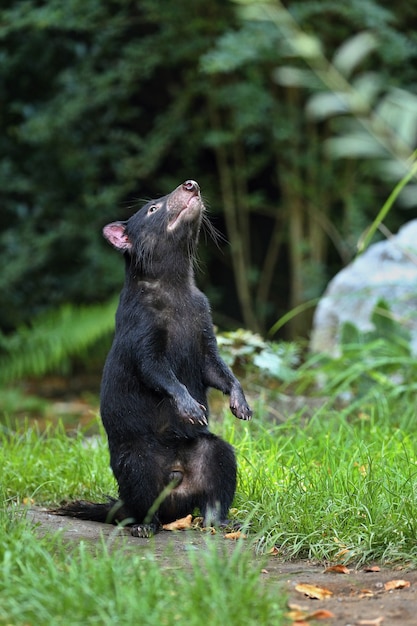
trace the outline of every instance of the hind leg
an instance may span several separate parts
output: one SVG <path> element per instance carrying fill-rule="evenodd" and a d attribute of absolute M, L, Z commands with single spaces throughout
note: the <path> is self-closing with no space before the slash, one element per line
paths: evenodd
<path fill-rule="evenodd" d="M 236 463 L 234 451 L 230 445 L 214 435 L 208 434 L 197 439 L 184 441 L 178 449 L 178 459 L 181 466 L 181 481 L 161 506 L 161 517 L 169 516 L 180 517 L 189 513 L 196 507 L 200 509 L 205 525 L 220 525 L 227 522 L 228 511 L 232 503 L 236 487 Z"/>
<path fill-rule="evenodd" d="M 207 469 L 209 473 L 206 477 L 206 489 L 199 505 L 200 510 L 203 517 L 205 526 L 207 526 L 227 524 L 227 520 L 229 509 L 232 504 L 236 488 L 236 477 L 237 471 L 235 455 L 233 448 L 227 443 L 220 439 L 215 439 L 201 444 L 203 453 L 205 453 L 207 465 Z M 197 461 L 195 469 L 200 469 Z"/>
<path fill-rule="evenodd" d="M 175 464 L 176 453 L 172 448 L 160 445 L 156 442 L 136 441 L 128 444 L 124 444 L 116 449 L 111 450 L 111 464 L 114 474 L 119 486 L 119 494 L 126 510 L 135 523 L 131 527 L 131 532 L 134 536 L 145 537 L 151 536 L 160 528 L 161 522 L 158 509 L 161 501 L 164 497 L 164 491 L 171 482 L 173 486 L 179 482 L 179 474 L 171 471 Z"/>
<path fill-rule="evenodd" d="M 131 531 L 134 536 L 147 537 L 153 534 L 160 528 L 161 524 L 168 523 L 192 513 L 195 508 L 199 508 L 204 520 L 205 525 L 220 525 L 227 522 L 227 514 L 233 500 L 236 486 L 236 462 L 233 447 L 211 433 L 195 439 L 177 440 L 166 445 L 155 442 L 132 442 L 111 451 L 111 465 L 119 486 L 119 493 L 125 508 L 134 521 Z"/>

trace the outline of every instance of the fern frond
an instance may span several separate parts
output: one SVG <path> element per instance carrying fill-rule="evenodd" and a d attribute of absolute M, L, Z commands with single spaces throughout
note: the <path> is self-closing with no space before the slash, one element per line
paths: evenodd
<path fill-rule="evenodd" d="M 9 383 L 27 376 L 40 376 L 61 366 L 71 357 L 82 355 L 86 350 L 111 333 L 114 327 L 114 318 L 118 300 L 112 299 L 106 303 L 88 306 L 76 306 L 69 304 L 63 306 L 59 309 L 39 316 L 31 327 L 25 326 L 20 327 L 12 336 L 0 336 L 0 384 Z"/>

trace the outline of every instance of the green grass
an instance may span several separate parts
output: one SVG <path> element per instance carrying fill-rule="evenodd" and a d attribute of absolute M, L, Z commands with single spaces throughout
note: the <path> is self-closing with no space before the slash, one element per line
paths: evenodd
<path fill-rule="evenodd" d="M 225 411 L 222 421 L 214 423 L 214 429 L 236 447 L 240 474 L 233 512 L 237 518 L 250 521 L 252 541 L 242 542 L 231 555 L 221 553 L 207 537 L 207 550 L 185 553 L 183 565 L 167 568 L 152 551 L 127 551 L 121 546 L 109 550 L 105 543 L 65 545 L 59 535 L 39 538 L 28 522 L 17 513 L 26 499 L 52 506 L 64 499 L 83 498 L 98 500 L 118 492 L 110 470 L 106 439 L 101 427 L 97 437 L 88 438 L 80 431 L 69 438 L 63 427 L 51 427 L 42 433 L 30 426 L 3 426 L 0 435 L 0 463 L 4 505 L 0 510 L 0 624 L 112 624 L 116 623 L 173 624 L 284 624 L 284 597 L 278 587 L 270 588 L 261 581 L 262 562 L 254 556 L 277 545 L 283 558 L 314 558 L 322 561 L 347 562 L 357 565 L 377 560 L 385 564 L 417 565 L 417 430 L 414 376 L 404 377 L 398 386 L 375 370 L 365 386 L 356 383 L 350 405 L 336 411 L 335 396 L 309 420 L 296 415 L 279 426 L 267 421 L 268 403 L 274 405 L 276 398 L 269 392 L 258 402 L 252 423 L 242 423 Z M 345 377 L 340 390 L 345 391 Z"/>
<path fill-rule="evenodd" d="M 43 434 L 27 425 L 18 431 L 5 427 L 0 437 L 0 468 L 4 490 L 2 499 L 5 505 L 0 510 L 0 624 L 28 625 L 61 624 L 75 626 L 88 624 L 103 625 L 142 623 L 146 625 L 185 623 L 191 626 L 209 623 L 215 626 L 232 625 L 284 624 L 285 596 L 276 585 L 274 589 L 267 588 L 261 580 L 262 561 L 254 558 L 248 544 L 238 543 L 230 555 L 218 541 L 207 535 L 207 549 L 184 552 L 180 565 L 177 556 L 169 568 L 154 555 L 151 543 L 148 550 L 135 551 L 122 546 L 109 548 L 103 540 L 94 546 L 82 540 L 78 543 L 65 544 L 59 534 L 39 538 L 24 516 L 22 503 L 28 500 L 38 504 L 55 504 L 63 498 L 86 497 L 101 500 L 105 494 L 116 494 L 116 486 L 108 465 L 108 453 L 104 433 L 88 442 L 81 433 L 69 438 L 62 427 L 50 428 Z"/>
<path fill-rule="evenodd" d="M 99 436 L 86 438 L 80 430 L 69 438 L 61 424 L 56 427 L 51 426 L 41 433 L 36 427 L 25 425 L 16 430 L 6 425 L 0 435 L 0 465 L 6 497 L 19 500 L 30 499 L 39 504 L 56 504 L 63 500 L 78 498 L 102 499 L 106 494 L 116 494 L 117 488 L 110 469 L 106 438 L 101 427 Z"/>
<path fill-rule="evenodd" d="M 260 584 L 259 567 L 255 567 L 245 552 L 238 545 L 231 557 L 227 557 L 208 543 L 206 551 L 184 555 L 184 568 L 163 569 L 150 552 L 125 552 L 120 548 L 110 551 L 104 542 L 91 546 L 82 541 L 68 548 L 58 535 L 38 539 L 26 520 L 3 510 L 0 516 L 0 624 L 27 625 L 63 624 L 73 626 L 119 624 L 171 625 L 177 623 L 195 626 L 205 623 L 222 626 L 226 623 L 234 625 L 283 624 L 283 598 L 276 600 L 270 591 Z"/>
<path fill-rule="evenodd" d="M 280 546 L 285 557 L 312 557 L 322 560 L 336 560 L 360 563 L 377 559 L 387 563 L 399 561 L 417 563 L 417 428 L 414 405 L 408 399 L 397 400 L 393 406 L 382 396 L 371 405 L 340 412 L 324 407 L 308 422 L 295 417 L 282 425 L 271 425 L 261 421 L 265 407 L 258 406 L 253 423 L 245 424 L 225 413 L 223 425 L 216 425 L 219 432 L 235 445 L 238 454 L 239 480 L 235 502 L 236 518 L 250 520 L 252 533 L 265 549 L 274 545 Z M 44 434 L 27 427 L 15 432 L 5 428 L 0 438 L 0 466 L 6 499 L 21 501 L 30 499 L 39 504 L 58 504 L 62 499 L 85 498 L 101 500 L 107 495 L 117 495 L 116 485 L 110 470 L 106 440 L 103 432 L 91 439 L 86 439 L 81 432 L 69 438 L 62 428 L 47 430 Z"/>
<path fill-rule="evenodd" d="M 394 413 L 382 398 L 369 412 L 354 411 L 351 415 L 323 409 L 308 423 L 302 426 L 297 419 L 272 429 L 260 426 L 256 429 L 247 428 L 246 435 L 238 445 L 240 456 L 240 478 L 236 506 L 249 514 L 255 510 L 256 530 L 260 532 L 265 545 L 275 544 L 281 546 L 283 554 L 288 557 L 313 557 L 318 559 L 360 563 L 377 559 L 390 564 L 399 561 L 417 564 L 417 426 L 415 422 L 415 408 L 407 402 L 398 402 Z"/>

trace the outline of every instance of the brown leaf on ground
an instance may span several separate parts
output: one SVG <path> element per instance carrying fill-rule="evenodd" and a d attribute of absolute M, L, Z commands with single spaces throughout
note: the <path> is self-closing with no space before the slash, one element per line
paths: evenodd
<path fill-rule="evenodd" d="M 380 572 L 380 567 L 376 565 L 372 566 L 367 566 L 363 568 L 363 571 L 366 572 L 371 572 L 369 573 L 376 572 Z"/>
<path fill-rule="evenodd" d="M 325 573 L 347 574 L 351 572 L 350 571 L 346 566 L 342 565 L 333 565 L 335 566 L 330 566 L 325 569 L 324 572 Z"/>
<path fill-rule="evenodd" d="M 333 613 L 324 609 L 320 609 L 313 612 L 309 612 L 304 610 L 300 608 L 295 608 L 288 612 L 286 616 L 294 622 L 292 623 L 299 625 L 305 622 L 308 622 L 312 620 L 321 620 L 336 617 Z"/>
<path fill-rule="evenodd" d="M 166 524 L 163 525 L 163 529 L 169 531 L 174 531 L 190 529 L 192 526 L 192 515 L 190 514 L 183 518 L 174 521 L 174 522 Z"/>
<path fill-rule="evenodd" d="M 335 615 L 330 611 L 323 609 L 319 609 L 308 615 L 307 620 L 317 620 L 330 619 L 335 617 Z"/>
<path fill-rule="evenodd" d="M 214 527 L 208 526 L 209 527 L 204 526 L 204 518 L 200 516 L 194 518 L 192 524 L 192 528 L 213 535 L 215 535 L 217 531 Z"/>
<path fill-rule="evenodd" d="M 226 533 L 224 536 L 225 539 L 234 540 L 238 540 L 239 538 L 244 539 L 248 538 L 247 537 L 247 535 L 242 533 L 241 531 L 233 531 L 235 532 Z"/>
<path fill-rule="evenodd" d="M 357 622 L 358 626 L 380 626 L 385 618 L 382 616 L 372 619 L 368 619 L 360 620 Z"/>
<path fill-rule="evenodd" d="M 410 587 L 410 582 L 405 580 L 391 580 L 384 584 L 384 588 L 387 592 L 388 591 L 396 589 L 406 588 Z"/>
<path fill-rule="evenodd" d="M 349 554 L 350 550 L 349 548 L 343 548 L 333 557 L 337 560 L 340 560 L 345 557 Z"/>
<path fill-rule="evenodd" d="M 300 609 L 293 609 L 286 614 L 287 617 L 294 622 L 298 623 L 303 620 L 305 620 L 306 612 Z"/>
<path fill-rule="evenodd" d="M 359 598 L 372 597 L 375 595 L 373 591 L 369 589 L 362 589 L 359 595 Z"/>
<path fill-rule="evenodd" d="M 300 593 L 302 593 L 313 599 L 317 599 L 322 600 L 331 597 L 334 593 L 325 588 L 305 583 L 300 583 L 295 586 L 295 590 Z"/>

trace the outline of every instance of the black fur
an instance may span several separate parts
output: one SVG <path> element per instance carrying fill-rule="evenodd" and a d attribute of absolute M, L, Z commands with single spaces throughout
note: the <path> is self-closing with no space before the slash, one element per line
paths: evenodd
<path fill-rule="evenodd" d="M 207 388 L 213 387 L 230 396 L 230 409 L 237 418 L 248 420 L 252 414 L 239 383 L 218 353 L 208 301 L 194 283 L 193 265 L 204 209 L 198 183 L 187 181 L 166 196 L 147 203 L 127 221 L 108 224 L 103 232 L 107 240 L 126 257 L 126 276 L 116 317 L 115 337 L 104 368 L 101 391 L 101 416 L 108 438 L 112 469 L 119 485 L 119 495 L 123 505 L 113 515 L 113 520 L 128 518 L 134 521 L 132 535 L 147 536 L 163 524 L 185 516 L 198 507 L 207 525 L 224 523 L 233 499 L 236 485 L 236 463 L 233 447 L 208 431 Z M 109 521 L 109 513 L 115 502 L 102 505 L 83 502 L 69 504 L 56 512 L 99 521 Z"/>

